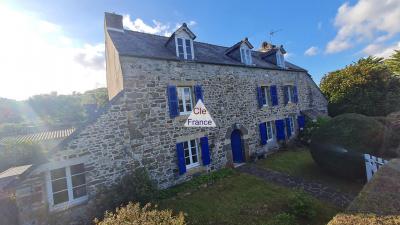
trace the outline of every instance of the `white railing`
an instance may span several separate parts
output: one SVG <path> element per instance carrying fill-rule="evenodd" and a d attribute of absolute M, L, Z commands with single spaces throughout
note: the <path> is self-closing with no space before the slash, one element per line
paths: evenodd
<path fill-rule="evenodd" d="M 364 154 L 365 164 L 367 180 L 368 182 L 377 171 L 378 169 L 386 163 L 388 162 L 388 161 L 378 157 L 373 156 L 368 154 Z"/>

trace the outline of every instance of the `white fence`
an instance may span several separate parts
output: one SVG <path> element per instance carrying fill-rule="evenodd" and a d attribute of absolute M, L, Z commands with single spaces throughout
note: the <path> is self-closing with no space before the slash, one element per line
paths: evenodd
<path fill-rule="evenodd" d="M 368 182 L 377 171 L 378 169 L 386 163 L 389 161 L 367 154 L 364 154 L 365 164 L 367 180 Z"/>

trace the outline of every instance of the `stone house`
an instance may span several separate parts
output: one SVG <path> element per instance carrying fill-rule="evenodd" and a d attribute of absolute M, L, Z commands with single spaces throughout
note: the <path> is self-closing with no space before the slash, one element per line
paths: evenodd
<path fill-rule="evenodd" d="M 236 43 L 230 47 L 226 47 L 195 41 L 196 36 L 185 23 L 169 37 L 160 36 L 123 29 L 122 16 L 105 12 L 105 33 L 107 86 L 110 100 L 107 106 L 85 125 L 79 128 L 52 151 L 47 163 L 35 167 L 26 179 L 19 183 L 16 193 L 21 224 L 45 224 L 47 216 L 56 214 L 65 219 L 74 220 L 82 214 L 100 186 L 112 184 L 127 172 L 135 168 L 144 167 L 161 188 L 166 188 L 190 179 L 194 175 L 249 161 L 252 157 L 278 149 L 280 144 L 293 138 L 304 125 L 304 116 L 302 112 L 309 111 L 327 114 L 327 102 L 307 71 L 285 60 L 283 46 L 277 46 L 264 42 L 259 50 L 255 50 L 247 38 Z M 214 128 L 188 127 L 183 126 L 198 99 L 203 101 L 216 124 Z"/>

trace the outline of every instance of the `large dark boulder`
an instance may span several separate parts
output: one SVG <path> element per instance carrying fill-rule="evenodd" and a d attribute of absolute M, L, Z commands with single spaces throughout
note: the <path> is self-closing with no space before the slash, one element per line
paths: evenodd
<path fill-rule="evenodd" d="M 365 176 L 363 154 L 367 153 L 378 157 L 384 144 L 385 134 L 387 130 L 384 124 L 375 118 L 357 114 L 342 114 L 332 119 L 328 122 L 324 124 L 312 135 L 310 147 L 312 156 L 315 162 L 322 168 L 330 172 L 343 177 L 354 178 L 361 178 Z"/>

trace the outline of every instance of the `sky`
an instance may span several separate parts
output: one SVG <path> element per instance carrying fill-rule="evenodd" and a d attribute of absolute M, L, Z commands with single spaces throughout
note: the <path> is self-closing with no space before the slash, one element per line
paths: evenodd
<path fill-rule="evenodd" d="M 195 40 L 229 47 L 246 37 L 257 49 L 264 40 L 283 46 L 287 52 L 285 59 L 308 70 L 317 84 L 325 74 L 343 67 L 369 55 L 387 57 L 396 49 L 400 49 L 400 0 L 354 0 L 350 1 L 290 0 L 247 1 L 225 0 L 182 1 L 176 0 L 162 1 L 144 0 L 140 1 L 104 0 L 36 0 L 0 0 L 0 27 L 2 31 L 0 35 L 0 97 L 23 100 L 33 95 L 54 92 L 61 94 L 69 94 L 106 86 L 104 50 L 104 32 L 103 28 L 104 12 L 113 12 L 123 15 L 124 28 L 150 33 L 169 36 L 181 23 L 186 22 L 197 37 Z"/>

